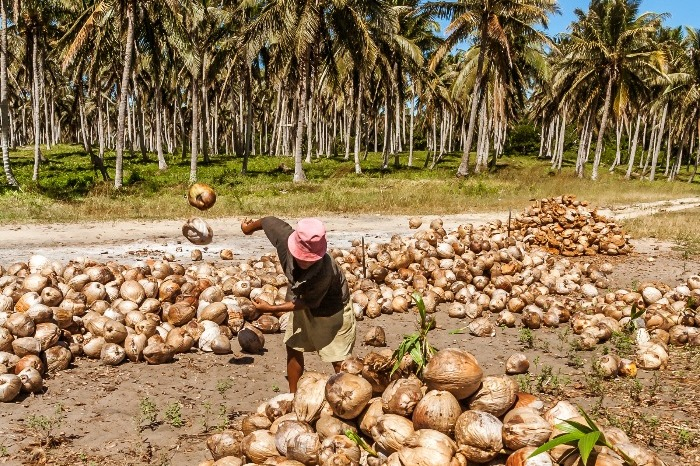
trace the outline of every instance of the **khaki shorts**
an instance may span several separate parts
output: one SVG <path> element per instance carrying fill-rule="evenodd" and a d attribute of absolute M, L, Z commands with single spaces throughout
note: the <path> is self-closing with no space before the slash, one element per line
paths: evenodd
<path fill-rule="evenodd" d="M 291 312 L 285 333 L 284 341 L 287 346 L 301 352 L 317 352 L 323 362 L 337 362 L 342 361 L 352 353 L 356 337 L 356 331 L 355 318 L 350 301 L 342 311 L 327 317 L 314 317 L 308 309 L 300 310 Z"/>

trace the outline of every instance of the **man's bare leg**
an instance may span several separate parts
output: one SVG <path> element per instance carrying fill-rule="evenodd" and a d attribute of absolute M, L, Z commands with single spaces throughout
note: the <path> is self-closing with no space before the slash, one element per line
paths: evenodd
<path fill-rule="evenodd" d="M 286 346 L 287 356 L 287 375 L 290 393 L 295 393 L 297 389 L 297 385 L 300 378 L 304 371 L 304 357 L 303 353 Z"/>

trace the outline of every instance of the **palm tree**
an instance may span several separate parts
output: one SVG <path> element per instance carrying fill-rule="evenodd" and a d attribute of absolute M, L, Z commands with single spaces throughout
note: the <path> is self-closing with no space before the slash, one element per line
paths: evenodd
<path fill-rule="evenodd" d="M 0 117 L 2 120 L 2 142 L 2 149 L 3 167 L 8 185 L 18 188 L 19 184 L 15 178 L 10 164 L 9 147 L 9 111 L 8 94 L 7 33 L 8 24 L 5 0 L 0 0 L 0 25 L 2 29 L 0 32 Z"/>
<path fill-rule="evenodd" d="M 332 62 L 330 51 L 342 49 L 352 56 L 355 66 L 362 66 L 360 61 L 375 54 L 376 44 L 372 33 L 394 33 L 398 30 L 396 12 L 386 0 L 352 0 L 345 2 L 306 0 L 271 0 L 257 18 L 246 28 L 244 41 L 250 44 L 249 54 L 256 54 L 264 45 L 273 41 L 278 43 L 285 56 L 287 76 L 297 87 L 295 124 L 296 130 L 294 153 L 294 182 L 301 182 L 307 180 L 303 168 L 302 150 L 305 130 L 308 123 L 308 106 L 311 93 L 312 74 L 320 77 L 323 60 Z"/>
<path fill-rule="evenodd" d="M 432 2 L 426 7 L 439 16 L 452 20 L 447 30 L 449 34 L 442 46 L 435 53 L 431 61 L 433 66 L 458 43 L 465 40 L 472 39 L 479 49 L 474 78 L 464 152 L 460 165 L 457 171 L 457 176 L 466 176 L 469 172 L 469 157 L 477 115 L 483 103 L 484 91 L 484 78 L 488 71 L 488 57 L 501 56 L 500 62 L 510 67 L 516 58 L 513 41 L 536 42 L 548 43 L 548 39 L 536 26 L 547 27 L 548 15 L 558 12 L 556 0 L 465 0 L 460 2 Z M 507 70 L 498 70 L 499 74 L 505 75 Z"/>
<path fill-rule="evenodd" d="M 700 30 L 688 27 L 685 30 L 685 36 L 682 43 L 685 51 L 681 72 L 683 76 L 682 84 L 682 88 L 677 90 L 682 97 L 681 103 L 681 107 L 686 115 L 687 129 L 689 131 L 691 140 L 694 139 L 693 133 L 695 132 L 699 139 L 697 145 L 693 173 L 687 182 L 692 182 L 697 173 L 700 160 Z"/>
<path fill-rule="evenodd" d="M 660 74 L 664 59 L 664 53 L 652 38 L 661 23 L 662 16 L 654 13 L 638 14 L 641 0 L 592 0 L 588 11 L 576 10 L 577 19 L 571 26 L 571 32 L 564 34 L 566 45 L 561 62 L 562 80 L 570 83 L 566 93 L 596 95 L 602 103 L 600 120 L 591 179 L 596 180 L 604 146 L 603 141 L 611 109 L 620 117 L 620 110 L 624 108 L 629 97 L 635 90 L 645 87 L 650 75 Z M 612 102 L 616 102 L 615 109 L 610 108 Z"/>
<path fill-rule="evenodd" d="M 42 98 L 44 94 L 44 59 L 45 52 L 48 48 L 47 43 L 56 27 L 56 19 L 60 17 L 62 10 L 62 5 L 57 1 L 23 0 L 15 0 L 14 5 L 16 20 L 16 25 L 23 35 L 27 49 L 25 56 L 27 60 L 26 65 L 30 74 L 33 129 L 34 147 L 34 166 L 32 180 L 37 181 L 40 163 L 43 158 L 40 147 L 42 135 L 40 110 Z"/>

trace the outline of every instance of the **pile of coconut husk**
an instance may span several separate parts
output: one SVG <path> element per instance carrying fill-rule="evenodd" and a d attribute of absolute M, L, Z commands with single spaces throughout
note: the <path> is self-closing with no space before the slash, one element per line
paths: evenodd
<path fill-rule="evenodd" d="M 239 428 L 215 434 L 208 438 L 207 445 L 213 459 L 202 462 L 199 466 L 237 466 L 257 464 L 293 466 L 309 465 L 332 466 L 464 466 L 471 464 L 518 466 L 580 464 L 579 450 L 569 445 L 561 445 L 530 458 L 536 449 L 556 437 L 571 431 L 570 421 L 584 425 L 589 423 L 581 411 L 567 401 L 560 401 L 546 409 L 544 403 L 533 395 L 518 392 L 517 381 L 506 375 L 485 377 L 476 359 L 468 352 L 458 349 L 444 349 L 436 353 L 426 366 L 421 378 L 413 375 L 378 377 L 375 363 L 383 357 L 372 352 L 363 362 L 353 358 L 345 362 L 340 373 L 331 376 L 309 371 L 302 376 L 296 393 L 279 395 L 260 405 L 256 411 L 243 419 Z M 594 446 L 589 464 L 624 466 L 632 460 L 641 465 L 664 465 L 657 455 L 647 448 L 632 443 L 622 430 L 612 427 L 602 429 L 607 446 Z"/>
<path fill-rule="evenodd" d="M 616 222 L 598 213 L 597 208 L 591 208 L 587 201 L 578 201 L 573 194 L 550 198 L 544 198 L 536 201 L 513 219 L 510 226 L 512 233 L 519 234 L 526 243 L 540 247 L 551 253 L 570 257 L 581 256 L 592 256 L 597 254 L 614 255 L 629 254 L 632 250 L 630 238 Z"/>
<path fill-rule="evenodd" d="M 127 265 L 81 258 L 63 264 L 35 254 L 26 262 L 20 261 L 0 268 L 0 382 L 10 387 L 2 401 L 14 400 L 20 392 L 42 392 L 42 377 L 47 373 L 67 368 L 78 355 L 101 360 L 104 364 L 115 365 L 126 361 L 156 364 L 171 362 L 177 354 L 196 350 L 227 354 L 232 352 L 234 336 L 243 351 L 258 353 L 264 348 L 264 334 L 283 331 L 285 320 L 259 313 L 251 302 L 256 298 L 275 305 L 284 302 L 288 282 L 275 255 L 241 261 L 179 263 L 170 257 Z M 653 359 L 640 356 L 643 368 L 656 369 L 666 365 L 668 344 L 700 345 L 700 277 L 694 276 L 674 288 L 651 282 L 632 288 L 603 293 L 610 285 L 608 277 L 615 267 L 611 264 L 574 261 L 531 246 L 520 233 L 509 234 L 500 220 L 478 227 L 463 224 L 448 232 L 436 218 L 427 229 L 417 231 L 410 239 L 395 235 L 386 243 L 355 244 L 349 249 L 331 249 L 330 253 L 344 271 L 351 293 L 353 310 L 357 319 L 414 310 L 413 293 L 420 293 L 428 313 L 436 312 L 442 303 L 451 317 L 472 319 L 470 333 L 487 337 L 498 335 L 498 325 L 538 328 L 569 325 L 579 337 L 581 349 L 590 349 L 631 323 L 634 308 L 645 312 L 633 322 L 636 329 L 644 329 L 639 343 L 655 343 Z"/>

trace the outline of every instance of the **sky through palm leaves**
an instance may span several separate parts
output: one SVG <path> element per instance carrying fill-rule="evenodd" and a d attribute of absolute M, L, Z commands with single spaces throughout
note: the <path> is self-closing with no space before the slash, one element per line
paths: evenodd
<path fill-rule="evenodd" d="M 696 0 L 643 0 L 640 10 L 641 12 L 650 11 L 658 13 L 668 13 L 669 17 L 664 21 L 665 25 L 673 27 L 678 26 L 691 26 L 696 28 L 700 28 L 700 1 Z M 559 6 L 561 14 L 550 17 L 550 22 L 548 31 L 551 36 L 565 31 L 571 22 L 575 19 L 574 10 L 577 8 L 587 11 L 589 4 L 589 0 L 559 0 Z M 449 21 L 443 21 L 439 21 L 441 26 L 443 36 Z"/>

